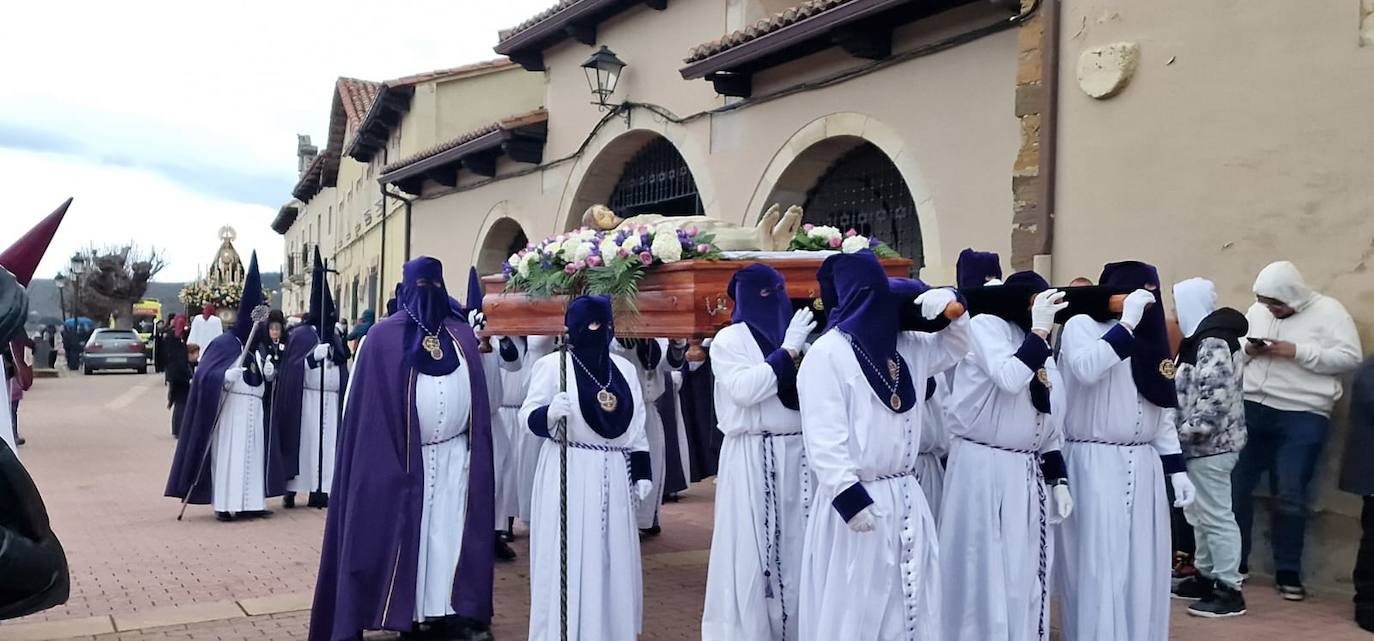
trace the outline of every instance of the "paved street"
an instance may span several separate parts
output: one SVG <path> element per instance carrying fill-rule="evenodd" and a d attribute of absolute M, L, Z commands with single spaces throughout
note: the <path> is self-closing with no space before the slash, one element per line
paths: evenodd
<path fill-rule="evenodd" d="M 112 374 L 39 380 L 21 407 L 20 426 L 30 443 L 19 451 L 42 491 L 56 531 L 66 547 L 71 566 L 72 596 L 65 606 L 0 626 L 0 640 L 80 639 L 293 639 L 305 636 L 324 520 L 322 511 L 278 509 L 271 519 L 220 524 L 207 507 L 191 507 L 184 522 L 175 521 L 178 503 L 161 495 L 174 442 L 167 424 L 164 390 L 158 377 Z M 644 545 L 646 602 L 645 641 L 697 640 L 711 519 L 710 482 L 694 487 L 687 498 L 666 508 L 664 535 Z M 1247 592 L 1252 614 L 1237 620 L 1220 622 L 1187 618 L 1176 603 L 1172 639 L 1196 641 L 1321 639 L 1335 641 L 1370 638 L 1349 622 L 1349 595 L 1321 591 L 1308 603 L 1292 604 L 1278 600 L 1267 580 L 1258 577 Z M 524 538 L 517 543 L 520 560 L 498 567 L 495 635 L 502 641 L 524 639 L 528 592 Z"/>

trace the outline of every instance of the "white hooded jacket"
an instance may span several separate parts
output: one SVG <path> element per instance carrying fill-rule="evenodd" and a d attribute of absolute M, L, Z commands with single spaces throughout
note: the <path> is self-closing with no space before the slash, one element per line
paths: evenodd
<path fill-rule="evenodd" d="M 1266 266 L 1259 274 L 1253 286 L 1254 295 L 1277 299 L 1293 308 L 1296 313 L 1282 320 L 1273 316 L 1265 305 L 1257 302 L 1248 309 L 1249 336 L 1287 341 L 1296 344 L 1296 357 L 1291 359 L 1262 356 L 1248 357 L 1244 372 L 1245 399 L 1280 410 L 1309 412 L 1329 416 L 1334 404 L 1342 395 L 1341 376 L 1354 370 L 1361 362 L 1361 343 L 1353 320 L 1340 302 L 1311 290 L 1291 261 L 1279 261 Z"/>

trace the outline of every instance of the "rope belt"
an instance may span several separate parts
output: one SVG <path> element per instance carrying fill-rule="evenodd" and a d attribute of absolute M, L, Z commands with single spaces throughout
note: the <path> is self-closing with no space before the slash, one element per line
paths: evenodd
<path fill-rule="evenodd" d="M 567 445 L 573 448 L 596 451 L 607 452 L 621 452 L 627 454 L 631 452 L 630 448 L 618 446 L 614 446 L 602 444 L 568 441 Z"/>
<path fill-rule="evenodd" d="M 256 394 L 246 392 L 229 390 L 228 394 L 256 398 L 260 399 L 264 397 L 262 393 Z"/>
<path fill-rule="evenodd" d="M 785 596 L 785 587 L 783 582 L 781 540 L 782 536 L 781 513 L 779 503 L 776 455 L 774 451 L 773 439 L 801 436 L 802 431 L 778 432 L 765 432 L 760 432 L 764 497 L 763 529 L 766 534 L 765 548 L 764 581 L 765 599 L 778 598 L 783 632 L 785 637 L 789 617 Z M 777 592 L 773 586 L 773 571 L 776 567 L 777 575 Z M 803 472 L 803 479 L 807 475 Z"/>
<path fill-rule="evenodd" d="M 1021 449 L 997 445 L 988 443 L 962 435 L 956 435 L 956 438 L 988 448 L 1017 454 L 1030 455 L 1037 455 L 1039 451 L 1032 449 Z"/>
<path fill-rule="evenodd" d="M 513 405 L 507 404 L 501 404 L 498 409 L 511 409 L 518 410 L 523 406 L 518 404 Z"/>
<path fill-rule="evenodd" d="M 892 480 L 908 477 L 916 478 L 917 475 L 915 471 L 911 470 L 907 470 L 894 473 L 876 476 L 868 479 L 860 479 L 864 482 L 872 482 Z"/>
<path fill-rule="evenodd" d="M 1065 440 L 1070 443 L 1091 444 L 1104 445 L 1118 447 L 1137 447 L 1151 444 L 1151 441 L 1131 442 L 1119 442 L 1096 439 L 1069 438 Z"/>
<path fill-rule="evenodd" d="M 627 491 L 631 501 L 631 514 L 638 510 L 638 497 L 630 471 L 629 458 L 632 450 L 628 447 L 616 446 L 598 443 L 579 442 L 569 440 L 565 443 L 570 448 L 606 453 L 621 453 L 625 462 L 627 485 Z M 608 532 L 609 510 L 609 492 L 610 488 L 609 469 L 606 457 L 602 457 L 601 523 L 603 536 Z"/>
<path fill-rule="evenodd" d="M 420 447 L 429 447 L 439 445 L 448 442 L 466 435 L 467 431 L 464 431 L 437 441 L 426 443 L 422 442 Z"/>

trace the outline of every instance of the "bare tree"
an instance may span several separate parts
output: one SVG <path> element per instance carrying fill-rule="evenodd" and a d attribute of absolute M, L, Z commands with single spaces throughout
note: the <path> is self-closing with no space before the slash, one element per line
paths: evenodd
<path fill-rule="evenodd" d="M 130 322 L 132 305 L 143 297 L 150 281 L 166 264 L 165 253 L 154 247 L 145 248 L 132 242 L 122 245 L 111 245 L 83 252 L 89 259 L 80 277 L 68 273 L 66 298 L 75 306 L 79 303 L 79 315 L 90 317 L 98 323 L 112 317 L 117 327 L 127 327 Z M 80 286 L 79 295 L 76 290 L 78 282 Z"/>

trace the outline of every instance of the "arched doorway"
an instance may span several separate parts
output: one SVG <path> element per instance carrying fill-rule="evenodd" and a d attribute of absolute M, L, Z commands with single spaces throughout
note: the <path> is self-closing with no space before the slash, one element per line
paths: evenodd
<path fill-rule="evenodd" d="M 580 226 L 584 211 L 593 204 L 605 204 L 622 217 L 651 213 L 670 216 L 702 214 L 705 210 L 704 199 L 695 177 L 682 152 L 666 137 L 654 131 L 632 130 L 606 143 L 582 169 L 574 171 L 573 178 L 576 182 L 575 194 L 569 203 L 567 228 Z"/>
<path fill-rule="evenodd" d="M 851 228 L 866 236 L 876 236 L 903 256 L 912 259 L 918 267 L 923 264 L 922 238 L 914 199 L 898 170 L 885 153 L 869 142 L 860 141 L 832 161 L 807 194 L 804 204 L 804 222 L 834 226 L 843 230 Z"/>
<path fill-rule="evenodd" d="M 475 263 L 479 274 L 487 275 L 501 272 L 502 264 L 508 257 L 528 244 L 528 238 L 520 224 L 513 219 L 502 217 L 492 224 L 482 242 Z"/>

